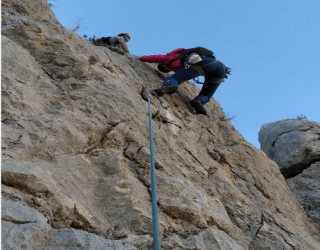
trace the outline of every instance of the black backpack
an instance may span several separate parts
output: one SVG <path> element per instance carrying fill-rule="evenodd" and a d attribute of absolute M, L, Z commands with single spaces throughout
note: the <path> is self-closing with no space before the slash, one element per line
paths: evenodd
<path fill-rule="evenodd" d="M 108 45 L 110 45 L 110 41 L 111 37 L 102 37 L 97 40 L 100 41 Z"/>
<path fill-rule="evenodd" d="M 176 59 L 171 60 L 166 66 L 169 67 L 173 62 L 174 61 L 180 59 L 182 64 L 182 65 L 186 66 L 188 63 L 187 61 L 189 56 L 194 53 L 198 54 L 200 56 L 214 57 L 215 58 L 214 54 L 211 50 L 201 47 L 194 47 L 196 48 L 187 49 L 183 49 L 179 51 L 175 52 L 175 53 L 179 54 L 179 57 Z M 158 69 L 163 72 L 170 72 L 168 71 L 162 71 L 158 65 Z"/>
<path fill-rule="evenodd" d="M 197 47 L 189 49 L 184 49 L 177 52 L 175 52 L 183 56 L 192 55 L 190 54 L 195 53 L 201 56 L 203 56 L 214 57 L 214 53 L 210 50 L 202 47 Z"/>
<path fill-rule="evenodd" d="M 189 49 L 185 49 L 175 52 L 179 54 L 181 56 L 179 56 L 183 65 L 186 61 L 189 55 L 193 54 L 194 53 L 198 54 L 200 56 L 215 57 L 213 52 L 211 50 L 201 47 L 196 47 L 194 48 Z"/>

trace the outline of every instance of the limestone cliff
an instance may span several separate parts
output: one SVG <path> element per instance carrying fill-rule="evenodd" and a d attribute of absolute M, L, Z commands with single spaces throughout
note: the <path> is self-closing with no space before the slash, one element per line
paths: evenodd
<path fill-rule="evenodd" d="M 320 228 L 320 147 L 320 123 L 301 119 L 286 119 L 280 121 L 267 123 L 262 126 L 259 133 L 259 140 L 261 144 L 261 149 L 273 160 L 278 164 L 281 172 L 285 177 L 289 187 L 294 195 L 303 207 L 312 221 Z"/>
<path fill-rule="evenodd" d="M 149 148 L 147 106 L 143 79 L 133 55 L 119 55 L 103 47 L 96 47 L 63 26 L 56 20 L 45 0 L 2 0 L 2 227 L 2 249 L 151 249 L 152 241 Z M 189 103 L 199 90 L 189 81 L 180 86 L 177 93 L 163 97 L 161 101 L 151 96 L 160 227 L 162 249 L 256 249 L 320 249 L 319 230 L 309 221 L 303 209 L 292 195 L 277 165 L 262 152 L 244 140 L 234 127 L 224 116 L 219 104 L 213 99 L 206 105 L 208 116 L 196 115 Z M 156 70 L 152 64 L 141 63 L 146 77 L 155 87 L 159 87 L 166 76 Z"/>

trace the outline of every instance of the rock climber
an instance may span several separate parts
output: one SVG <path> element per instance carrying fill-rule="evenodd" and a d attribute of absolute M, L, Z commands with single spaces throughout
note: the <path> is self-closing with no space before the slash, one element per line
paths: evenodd
<path fill-rule="evenodd" d="M 97 46 L 103 46 L 107 47 L 111 50 L 118 53 L 123 55 L 126 53 L 130 53 L 127 45 L 127 41 L 128 43 L 132 37 L 133 36 L 129 33 L 121 33 L 116 36 L 110 37 L 102 37 L 94 41 L 93 44 Z"/>
<path fill-rule="evenodd" d="M 167 72 L 174 71 L 175 73 L 164 80 L 161 88 L 155 90 L 158 96 L 162 96 L 166 94 L 171 94 L 175 92 L 180 84 L 197 77 L 200 75 L 204 75 L 205 79 L 203 86 L 198 96 L 197 96 L 191 101 L 191 105 L 195 108 L 197 114 L 207 114 L 204 105 L 209 102 L 211 98 L 224 79 L 227 78 L 227 74 L 231 74 L 231 69 L 227 67 L 221 62 L 216 59 L 212 51 L 208 50 L 213 54 L 209 56 L 201 56 L 201 61 L 194 64 L 187 65 L 184 61 L 186 58 L 181 55 L 194 51 L 198 51 L 202 49 L 207 50 L 201 47 L 195 47 L 197 48 L 190 49 L 178 48 L 164 55 L 153 55 L 140 57 L 140 60 L 144 62 L 155 63 L 159 63 L 158 69 L 163 72 Z"/>

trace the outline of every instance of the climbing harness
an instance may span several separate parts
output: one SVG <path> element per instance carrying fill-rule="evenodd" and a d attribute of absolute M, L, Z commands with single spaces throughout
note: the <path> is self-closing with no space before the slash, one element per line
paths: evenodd
<path fill-rule="evenodd" d="M 212 77 L 207 79 L 206 82 L 209 83 L 217 83 L 219 84 L 223 82 L 225 78 L 228 78 L 228 75 L 231 75 L 231 68 L 227 67 L 226 66 L 225 75 L 224 74 L 223 78 L 212 78 Z M 203 75 L 204 77 L 204 74 L 201 74 L 201 73 L 198 69 L 193 66 L 196 66 L 201 67 L 203 73 L 204 73 L 203 68 L 209 65 L 214 64 L 219 61 L 213 61 L 215 62 L 211 62 L 202 66 L 198 65 L 192 65 L 191 67 L 198 71 L 199 75 Z M 205 84 L 202 82 L 200 82 L 199 77 L 198 75 L 197 77 L 193 78 L 193 81 L 198 84 Z"/>
<path fill-rule="evenodd" d="M 153 250 L 160 250 L 159 231 L 158 215 L 157 208 L 157 199 L 156 184 L 155 173 L 154 154 L 153 145 L 152 126 L 151 113 L 150 96 L 149 89 L 150 83 L 148 83 L 146 78 L 144 74 L 144 72 L 138 59 L 136 58 L 137 59 L 137 63 L 139 67 L 143 77 L 145 83 L 147 87 L 148 104 L 149 126 L 150 149 L 150 153 L 151 175 L 151 189 L 152 209 L 152 213 L 153 235 Z"/>

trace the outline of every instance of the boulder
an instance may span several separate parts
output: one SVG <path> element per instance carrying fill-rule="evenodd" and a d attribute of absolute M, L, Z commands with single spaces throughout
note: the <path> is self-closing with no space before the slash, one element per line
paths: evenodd
<path fill-rule="evenodd" d="M 276 122 L 264 124 L 259 133 L 259 140 L 261 144 L 261 149 L 273 160 L 277 163 L 288 184 L 289 187 L 296 198 L 303 207 L 312 221 L 320 228 L 320 199 L 319 195 L 320 185 L 320 124 L 316 122 L 296 119 L 287 119 Z"/>
<path fill-rule="evenodd" d="M 294 195 L 298 201 L 303 207 L 307 213 L 310 219 L 320 228 L 320 162 L 312 164 L 309 168 L 305 169 L 302 173 L 292 178 L 287 179 L 288 185 Z"/>
<path fill-rule="evenodd" d="M 316 122 L 298 119 L 288 119 L 275 122 L 267 123 L 262 126 L 259 132 L 259 141 L 261 145 L 261 149 L 268 155 L 268 157 L 276 162 L 280 168 L 282 174 L 286 177 L 294 176 L 302 172 L 302 170 L 309 167 L 314 163 L 320 161 L 320 124 Z"/>

